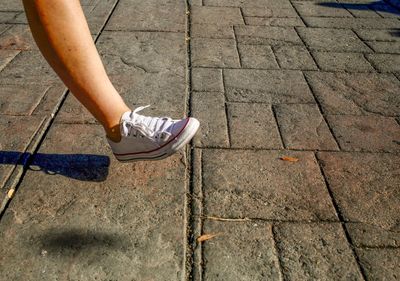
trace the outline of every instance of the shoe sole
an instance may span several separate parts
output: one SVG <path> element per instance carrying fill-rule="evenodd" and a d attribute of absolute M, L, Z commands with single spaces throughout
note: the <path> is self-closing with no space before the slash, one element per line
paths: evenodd
<path fill-rule="evenodd" d="M 162 160 L 172 155 L 178 151 L 186 145 L 193 138 L 197 131 L 199 127 L 199 121 L 193 118 L 189 118 L 189 120 L 183 130 L 174 138 L 178 140 L 175 142 L 173 141 L 169 144 L 157 150 L 151 152 L 141 153 L 136 153 L 133 155 L 115 155 L 116 159 L 122 162 L 148 161 Z"/>

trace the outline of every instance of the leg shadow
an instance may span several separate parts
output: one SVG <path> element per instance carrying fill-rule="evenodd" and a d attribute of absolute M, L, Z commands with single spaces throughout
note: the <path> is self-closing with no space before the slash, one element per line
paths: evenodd
<path fill-rule="evenodd" d="M 88 154 L 50 154 L 38 153 L 34 155 L 32 160 L 28 163 L 28 159 L 32 157 L 30 153 L 24 153 L 13 151 L 0 151 L 0 164 L 25 165 L 29 165 L 28 169 L 32 171 L 42 172 L 51 175 L 61 175 L 83 181 L 89 181 L 100 182 L 106 180 L 108 173 L 108 169 L 110 164 L 110 160 L 108 156 Z"/>

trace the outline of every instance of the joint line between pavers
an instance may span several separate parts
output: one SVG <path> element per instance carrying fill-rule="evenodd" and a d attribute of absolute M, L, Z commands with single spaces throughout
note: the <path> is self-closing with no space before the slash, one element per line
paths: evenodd
<path fill-rule="evenodd" d="M 293 4 L 292 1 L 289 1 L 290 4 L 296 13 L 303 23 L 305 27 L 309 27 L 308 25 L 304 20 L 296 8 Z"/>
<path fill-rule="evenodd" d="M 239 68 L 242 68 L 242 62 L 241 55 L 239 50 L 237 37 L 236 32 L 234 27 L 233 29 L 234 39 L 235 43 L 235 47 L 237 52 L 239 64 Z"/>
<path fill-rule="evenodd" d="M 274 105 L 271 104 L 270 107 L 271 105 L 271 111 L 272 111 L 276 126 L 280 137 L 280 141 L 282 146 L 284 149 L 288 149 L 286 143 L 285 143 L 282 135 L 281 128 L 279 124 L 276 112 Z"/>
<path fill-rule="evenodd" d="M 327 177 L 323 169 L 322 168 L 321 162 L 319 158 L 317 153 L 314 153 L 314 156 L 317 162 L 319 169 L 324 181 L 327 190 L 336 213 L 341 223 L 342 229 L 344 233 L 349 246 L 355 259 L 360 272 L 364 280 L 368 280 L 366 276 L 366 271 L 365 273 L 363 266 L 362 268 L 361 262 L 355 250 L 355 248 L 354 244 L 345 224 L 345 220 L 343 215 L 340 210 L 340 208 L 334 196 L 333 192 L 330 187 Z"/>
<path fill-rule="evenodd" d="M 273 239 L 274 248 L 278 261 L 278 266 L 280 274 L 280 276 L 279 276 L 281 280 L 289 280 L 289 279 L 285 274 L 283 270 L 283 263 L 282 258 L 280 253 L 281 251 L 277 243 L 276 235 L 275 226 L 273 223 L 271 226 L 272 237 Z"/>
<path fill-rule="evenodd" d="M 194 175 L 193 177 L 194 166 L 193 157 L 194 159 L 193 139 L 186 148 L 186 171 L 187 175 L 186 190 L 190 193 L 185 196 L 184 215 L 184 222 L 185 226 L 183 230 L 184 232 L 184 241 L 183 245 L 184 249 L 183 267 L 184 273 L 182 276 L 182 280 L 189 280 L 193 279 L 195 252 L 193 245 L 195 240 L 193 236 L 194 230 L 194 220 L 193 211 L 195 207 L 193 198 L 194 184 Z M 185 0 L 185 19 L 186 23 L 184 37 L 185 35 L 186 51 L 186 82 L 185 109 L 185 115 L 190 116 L 192 112 L 192 80 L 191 47 L 191 9 L 190 0 Z"/>
<path fill-rule="evenodd" d="M 324 112 L 323 113 L 322 107 L 315 93 L 313 88 L 307 78 L 303 71 L 302 74 L 312 94 L 315 101 L 322 116 L 324 121 L 327 125 L 332 136 L 335 141 L 336 144 L 340 151 L 342 148 L 340 145 L 340 144 L 337 139 L 336 135 L 335 135 L 331 126 L 327 120 L 327 119 Z"/>
<path fill-rule="evenodd" d="M 348 29 L 352 31 L 355 36 L 371 50 L 371 52 L 375 53 L 375 52 L 366 42 L 366 40 L 363 40 L 359 35 L 354 29 L 353 27 L 352 29 Z M 363 52 L 364 55 L 367 52 Z"/>
<path fill-rule="evenodd" d="M 225 87 L 225 78 L 224 71 L 225 70 L 221 69 L 222 80 L 224 97 L 224 105 L 226 122 L 227 126 L 228 144 L 228 148 L 232 147 L 231 146 L 231 134 L 229 117 L 228 106 L 228 100 Z"/>

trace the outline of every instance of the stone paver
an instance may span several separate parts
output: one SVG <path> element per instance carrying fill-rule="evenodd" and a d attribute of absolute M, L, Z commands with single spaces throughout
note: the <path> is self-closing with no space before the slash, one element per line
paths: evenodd
<path fill-rule="evenodd" d="M 278 248 L 281 253 L 281 257 L 284 275 L 289 280 L 316 280 L 320 279 L 327 280 L 363 280 L 355 259 L 349 246 L 346 242 L 345 236 L 340 224 L 286 224 L 281 224 L 276 227 L 276 236 Z"/>
<path fill-rule="evenodd" d="M 239 43 L 248 44 L 261 44 L 277 46 L 286 45 L 303 45 L 301 40 L 294 29 L 294 28 L 275 27 L 269 26 L 270 27 L 260 26 L 235 26 L 234 29 L 237 39 Z"/>
<path fill-rule="evenodd" d="M 193 68 L 192 71 L 192 89 L 195 91 L 210 91 L 223 92 L 224 90 L 222 72 L 223 71 L 219 69 L 207 68 Z"/>
<path fill-rule="evenodd" d="M 0 50 L 0 71 L 6 67 L 6 66 L 19 52 L 15 50 Z"/>
<path fill-rule="evenodd" d="M 348 72 L 373 72 L 374 69 L 369 62 L 364 56 L 363 54 L 357 53 L 347 53 L 325 52 L 314 52 L 313 55 L 315 59 L 321 70 L 325 71 Z"/>
<path fill-rule="evenodd" d="M 240 63 L 235 40 L 231 39 L 217 39 L 197 38 L 192 39 L 192 62 L 194 66 L 211 67 L 239 67 Z"/>
<path fill-rule="evenodd" d="M 274 107 L 277 115 L 277 119 L 284 143 L 287 149 L 298 149 L 321 150 L 337 150 L 338 147 L 325 121 L 316 104 L 282 104 Z"/>
<path fill-rule="evenodd" d="M 199 132 L 193 141 L 197 146 L 208 147 L 206 146 L 217 147 L 229 147 L 229 138 L 227 121 L 224 94 L 220 92 L 193 92 L 193 106 L 192 111 L 194 116 L 196 116 L 202 124 Z"/>
<path fill-rule="evenodd" d="M 205 280 L 236 280 L 239 276 L 241 280 L 281 280 L 281 276 L 277 254 L 275 250 L 271 224 L 259 223 L 242 223 L 234 222 L 226 223 L 210 221 L 206 221 L 203 231 L 206 233 L 219 233 L 220 235 L 215 238 L 205 242 L 203 246 L 204 264 L 204 276 Z"/>
<path fill-rule="evenodd" d="M 189 114 L 201 120 L 200 130 L 186 149 L 168 159 L 158 162 L 118 163 L 108 148 L 102 127 L 64 86 L 42 57 L 31 35 L 21 1 L 0 1 L 0 231 L 0 271 L 2 280 L 160 280 L 399 280 L 400 234 L 399 222 L 400 150 L 400 6 L 397 0 L 372 1 L 352 0 L 187 0 L 81 0 L 82 7 L 107 72 L 116 89 L 131 108 L 151 104 L 142 114 L 180 118 Z M 197 243 L 197 238 L 204 234 L 219 234 L 210 240 Z M 16 162 L 25 150 L 24 161 Z"/>
<path fill-rule="evenodd" d="M 367 57 L 369 61 L 373 64 L 376 69 L 382 72 L 400 72 L 400 55 L 382 54 L 368 54 Z"/>
<path fill-rule="evenodd" d="M 203 150 L 203 188 L 206 215 L 233 218 L 241 218 L 248 217 L 279 220 L 336 220 L 335 213 L 317 163 L 312 153 L 306 152 L 272 151 L 236 151 L 214 150 Z M 294 163 L 280 160 L 284 156 L 298 157 L 299 161 Z M 226 163 L 233 163 L 227 166 Z"/>
<path fill-rule="evenodd" d="M 400 98 L 398 94 L 400 90 L 400 81 L 391 75 L 381 74 L 373 74 L 355 73 L 349 74 L 341 73 L 309 72 L 306 75 L 308 81 L 322 107 L 323 111 L 327 114 L 363 115 L 374 114 L 384 116 L 397 116 L 400 112 Z"/>
<path fill-rule="evenodd" d="M 0 84 L 17 84 L 32 83 L 47 84 L 58 83 L 59 79 L 54 72 L 50 67 L 42 56 L 38 51 L 26 51 L 18 54 L 0 73 Z"/>
<path fill-rule="evenodd" d="M 340 29 L 314 28 L 309 28 L 299 27 L 298 30 L 299 34 L 303 39 L 308 46 L 313 50 L 330 51 L 334 51 L 338 52 L 342 51 L 351 52 L 371 52 L 370 48 L 358 38 L 354 32 L 350 30 Z"/>
<path fill-rule="evenodd" d="M 298 103 L 313 102 L 314 100 L 307 84 L 301 72 L 297 71 L 254 70 L 248 69 L 228 69 L 223 71 L 224 75 L 225 90 L 229 101 L 244 102 L 286 103 L 287 102 L 293 103 L 298 102 Z M 290 83 L 281 83 L 284 81 L 290 81 Z"/>
<path fill-rule="evenodd" d="M 369 153 L 328 153 L 322 152 L 317 155 L 322 160 L 322 167 L 325 174 L 331 190 L 341 212 L 346 220 L 356 222 L 363 222 L 379 226 L 385 229 L 398 228 L 398 222 L 400 214 L 400 199 L 398 186 L 400 173 L 400 159 L 389 154 Z"/>
<path fill-rule="evenodd" d="M 258 45 L 245 45 L 239 44 L 238 48 L 240 55 L 242 66 L 245 68 L 254 68 L 275 69 L 279 69 L 279 67 L 274 56 L 274 54 L 270 46 Z"/>
<path fill-rule="evenodd" d="M 400 274 L 400 270 L 398 265 L 400 264 L 400 248 L 395 249 L 357 249 L 357 252 L 360 257 L 361 264 L 365 269 L 367 276 L 372 280 L 387 280 L 394 281 L 399 279 Z"/>
<path fill-rule="evenodd" d="M 332 129 L 341 148 L 346 151 L 361 151 L 384 152 L 400 152 L 400 127 L 394 118 L 378 116 L 359 116 L 333 115 L 328 117 L 328 121 Z"/>
<path fill-rule="evenodd" d="M 317 66 L 315 64 L 313 59 L 307 49 L 303 46 L 275 46 L 274 51 L 280 66 L 284 69 L 301 70 L 317 70 Z"/>
<path fill-rule="evenodd" d="M 352 222 L 354 223 L 346 223 L 346 227 L 351 237 L 353 242 L 356 247 L 365 248 L 394 247 L 400 247 L 400 232 L 395 229 L 391 230 L 388 230 L 376 225 L 364 223 Z"/>
<path fill-rule="evenodd" d="M 183 1 L 167 1 L 170 3 L 159 3 L 159 1 L 148 1 L 144 2 L 140 1 L 136 1 L 133 3 L 128 0 L 120 1 L 107 26 L 106 27 L 107 30 L 141 31 L 158 31 L 181 32 L 185 32 L 185 9 Z"/>
<path fill-rule="evenodd" d="M 229 127 L 231 138 L 231 143 L 232 147 L 249 148 L 255 148 L 278 149 L 282 148 L 281 142 L 278 129 L 276 123 L 271 106 L 266 104 L 233 103 L 228 104 L 228 113 Z"/>
<path fill-rule="evenodd" d="M 244 24 L 242 15 L 239 8 L 215 7 L 193 7 L 192 12 L 192 24 L 210 24 L 221 25 L 219 24 L 225 25 Z"/>

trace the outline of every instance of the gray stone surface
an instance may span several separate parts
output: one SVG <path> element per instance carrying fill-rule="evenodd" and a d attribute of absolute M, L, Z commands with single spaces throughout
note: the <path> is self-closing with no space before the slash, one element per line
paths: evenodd
<path fill-rule="evenodd" d="M 208 68 L 193 68 L 192 71 L 192 86 L 194 91 L 210 91 L 223 92 L 224 90 L 222 74 L 222 70 L 218 69 Z"/>
<path fill-rule="evenodd" d="M 390 54 L 368 54 L 367 56 L 368 60 L 372 63 L 377 70 L 383 72 L 400 72 L 400 54 L 396 55 Z"/>
<path fill-rule="evenodd" d="M 228 111 L 229 127 L 231 139 L 231 147 L 248 148 L 280 149 L 282 146 L 279 133 L 271 106 L 267 104 L 234 103 L 233 103 L 229 103 L 228 106 Z"/>
<path fill-rule="evenodd" d="M 338 18 L 349 17 L 351 18 L 352 16 L 347 10 L 342 7 L 328 7 L 323 5 L 324 3 L 328 3 L 331 1 L 294 1 L 292 2 L 298 13 L 303 17 L 333 17 Z"/>
<path fill-rule="evenodd" d="M 400 54 L 400 42 L 385 42 L 375 41 L 372 41 L 368 42 L 368 44 L 375 52 L 380 53 L 396 54 Z"/>
<path fill-rule="evenodd" d="M 0 72 L 0 84 L 25 84 L 29 83 L 40 84 L 47 84 L 58 83 L 59 79 L 54 72 L 47 63 L 40 53 L 36 51 L 27 51 L 21 52 Z"/>
<path fill-rule="evenodd" d="M 305 152 L 277 151 L 252 151 L 240 150 L 236 151 L 216 150 L 203 150 L 203 185 L 205 213 L 210 216 L 218 216 L 228 218 L 258 218 L 278 220 L 336 220 L 336 215 L 327 190 L 315 159 L 313 153 Z M 284 155 L 298 158 L 299 162 L 289 162 L 280 160 Z"/>
<path fill-rule="evenodd" d="M 389 154 L 383 153 L 332 153 L 322 152 L 317 155 L 321 161 L 323 170 L 338 206 L 346 221 L 368 223 L 390 230 L 398 231 L 399 227 L 398 223 L 400 214 L 400 199 L 398 186 L 400 177 L 399 164 L 400 159 Z"/>
<path fill-rule="evenodd" d="M 207 6 L 200 7 L 196 6 L 192 8 L 191 15 L 192 16 L 191 21 L 194 24 L 200 24 L 231 25 L 244 24 L 243 18 L 239 8 L 219 7 L 205 7 Z"/>
<path fill-rule="evenodd" d="M 191 27 L 191 37 L 194 38 L 201 38 L 230 39 L 234 39 L 234 36 L 233 27 L 228 25 L 203 24 L 202 24 L 192 24 Z"/>
<path fill-rule="evenodd" d="M 274 46 L 274 52 L 281 68 L 285 69 L 300 70 L 317 70 L 317 66 L 315 64 L 313 59 L 307 49 L 303 46 Z"/>
<path fill-rule="evenodd" d="M 347 151 L 361 151 L 384 152 L 400 152 L 400 127 L 394 118 L 378 116 L 359 116 L 333 115 L 327 117 L 330 125 L 342 150 Z"/>
<path fill-rule="evenodd" d="M 43 85 L 0 85 L 0 114 L 13 115 L 28 115 L 32 114 L 40 102 L 43 97 L 50 88 L 49 86 Z"/>
<path fill-rule="evenodd" d="M 258 26 L 256 25 L 267 26 L 272 26 L 289 27 L 304 26 L 304 25 L 303 21 L 299 18 L 293 18 L 295 17 L 287 18 L 274 18 L 254 17 L 245 17 L 245 21 L 247 25 L 253 25 Z"/>
<path fill-rule="evenodd" d="M 275 69 L 280 69 L 277 63 L 273 52 L 270 46 L 260 45 L 247 45 L 239 44 L 238 47 L 239 52 L 242 65 L 242 67 L 247 68 L 254 68 Z"/>
<path fill-rule="evenodd" d="M 323 111 L 328 114 L 364 115 L 373 114 L 384 116 L 397 116 L 400 112 L 400 98 L 398 94 L 400 90 L 400 81 L 391 75 L 373 74 L 349 74 L 339 73 L 309 72 L 306 75 L 308 81 L 322 107 Z"/>
<path fill-rule="evenodd" d="M 286 149 L 292 149 L 326 150 L 338 150 L 338 147 L 333 137 L 330 132 L 328 127 L 316 104 L 282 104 L 274 107 L 275 109 L 278 123 Z"/>
<path fill-rule="evenodd" d="M 194 142 L 196 146 L 205 147 L 209 146 L 214 147 L 229 147 L 229 140 L 227 120 L 224 94 L 220 92 L 194 92 L 192 95 L 192 101 L 193 105 L 192 112 L 194 116 L 199 119 L 201 126 L 199 131 L 195 137 Z"/>
<path fill-rule="evenodd" d="M 369 29 L 356 29 L 355 31 L 359 37 L 363 40 L 368 41 L 400 41 L 400 36 L 396 36 L 396 30 L 390 29 L 385 30 Z"/>
<path fill-rule="evenodd" d="M 313 27 L 332 28 L 345 28 L 352 29 L 350 28 L 359 29 L 369 28 L 374 29 L 383 29 L 398 28 L 399 24 L 397 19 L 393 19 L 375 18 L 372 20 L 368 18 L 333 18 L 311 17 L 303 17 L 304 21 L 306 22 L 307 26 Z"/>
<path fill-rule="evenodd" d="M 260 70 L 240 69 L 226 69 L 224 72 L 224 80 L 226 93 L 229 101 L 244 102 L 287 103 L 296 103 L 313 102 L 314 100 L 306 82 L 301 72 L 297 71 Z M 284 81 L 290 81 L 290 83 L 284 83 Z"/>
<path fill-rule="evenodd" d="M 276 236 L 278 248 L 280 253 L 284 276 L 289 280 L 363 280 L 362 276 L 357 266 L 357 263 L 347 242 L 343 231 L 341 225 L 337 223 L 321 224 L 294 224 L 284 223 L 276 226 Z"/>
<path fill-rule="evenodd" d="M 271 224 L 250 222 L 246 223 L 234 222 L 225 223 L 212 221 L 206 221 L 203 229 L 204 233 L 220 233 L 220 236 L 203 243 L 204 267 L 204 280 L 236 280 L 240 277 L 240 280 L 282 280 L 277 254 L 274 247 L 274 242 Z"/>
<path fill-rule="evenodd" d="M 130 75 L 134 76 L 137 74 L 154 74 L 166 72 L 184 77 L 185 69 L 185 54 L 186 48 L 183 34 L 177 33 L 155 32 L 103 32 L 97 44 L 100 53 L 104 61 L 107 70 L 110 75 L 119 74 Z"/>
<path fill-rule="evenodd" d="M 13 50 L 0 50 L 0 71 L 5 68 L 8 63 L 19 53 L 19 51 Z"/>
<path fill-rule="evenodd" d="M 180 154 L 162 162 L 145 162 L 133 164 L 119 164 L 112 158 L 105 142 L 103 129 L 99 126 L 87 125 L 55 125 L 48 134 L 30 170 L 3 218 L 0 227 L 0 242 L 8 247 L 0 248 L 0 256 L 8 258 L 6 264 L 2 258 L 0 264 L 2 276 L 8 280 L 53 280 L 62 276 L 74 280 L 112 279 L 123 280 L 182 280 L 184 231 L 183 222 L 183 202 L 185 191 L 185 167 Z M 6 266 L 10 264 L 20 264 L 18 267 Z"/>
<path fill-rule="evenodd" d="M 294 29 L 294 28 L 275 27 L 255 26 L 235 26 L 234 29 L 237 39 L 239 43 L 248 44 L 261 44 L 277 46 L 286 45 L 303 45 L 301 40 Z"/>
<path fill-rule="evenodd" d="M 231 39 L 220 39 L 194 38 L 192 41 L 192 62 L 193 66 L 212 67 L 239 67 L 240 65 L 236 44 L 235 40 Z"/>
<path fill-rule="evenodd" d="M 337 29 L 319 28 L 308 28 L 298 27 L 299 34 L 303 39 L 308 46 L 313 50 L 332 51 L 341 52 L 339 51 L 354 52 L 371 52 L 370 48 L 361 41 L 352 30 Z"/>
<path fill-rule="evenodd" d="M 294 18 L 299 17 L 294 9 L 290 4 L 286 5 L 278 5 L 274 4 L 272 5 L 265 5 L 262 7 L 246 7 L 246 6 L 242 8 L 242 12 L 245 17 L 254 17 L 275 18 Z M 285 3 L 287 1 L 281 1 L 281 3 Z M 269 1 L 272 3 L 274 2 Z"/>
<path fill-rule="evenodd" d="M 357 247 L 361 247 L 363 248 L 368 247 L 372 248 L 385 247 L 400 247 L 400 229 L 387 230 L 378 226 L 366 223 L 360 223 L 354 222 L 352 223 L 346 223 L 346 228 L 350 235 L 353 243 Z"/>
<path fill-rule="evenodd" d="M 372 280 L 383 280 L 394 281 L 399 279 L 400 274 L 400 270 L 398 265 L 400 264 L 400 247 L 395 249 L 357 249 L 357 252 L 360 257 L 361 263 L 366 272 L 368 278 Z"/>
<path fill-rule="evenodd" d="M 185 32 L 185 7 L 183 1 L 163 1 L 160 3 L 159 1 L 136 1 L 133 3 L 129 0 L 120 1 L 108 24 L 105 29 L 109 30 L 154 31 Z M 135 8 L 131 8 L 133 4 Z M 162 3 L 163 2 L 169 2 L 167 3 Z"/>
<path fill-rule="evenodd" d="M 25 51 L 28 50 L 38 50 L 30 31 L 29 26 L 25 25 L 12 25 L 12 27 L 2 34 L 0 38 L 0 49 L 19 50 Z"/>
<path fill-rule="evenodd" d="M 325 52 L 314 52 L 313 55 L 315 59 L 321 70 L 326 71 L 352 72 L 372 72 L 375 70 L 368 61 L 363 54 L 357 53 L 347 53 Z"/>

